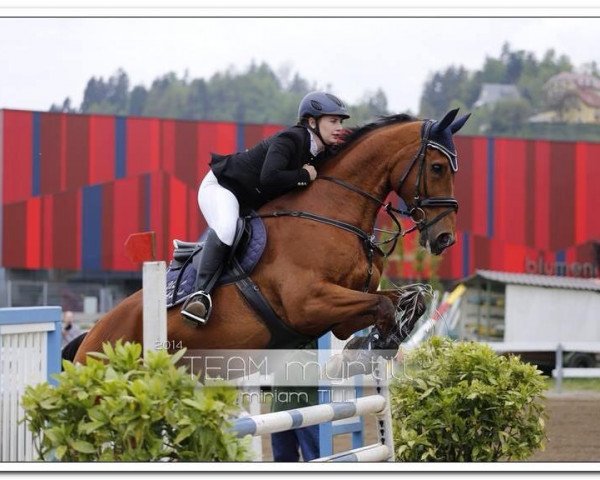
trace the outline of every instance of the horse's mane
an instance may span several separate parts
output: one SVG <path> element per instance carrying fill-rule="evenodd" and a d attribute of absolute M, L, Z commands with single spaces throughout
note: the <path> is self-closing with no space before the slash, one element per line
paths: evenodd
<path fill-rule="evenodd" d="M 334 151 L 336 155 L 350 147 L 358 140 L 374 130 L 387 126 L 399 123 L 404 123 L 418 120 L 418 118 L 403 113 L 401 114 L 397 114 L 386 116 L 381 116 L 375 121 L 356 127 L 348 129 L 348 133 L 346 133 L 344 137 L 345 143 Z"/>

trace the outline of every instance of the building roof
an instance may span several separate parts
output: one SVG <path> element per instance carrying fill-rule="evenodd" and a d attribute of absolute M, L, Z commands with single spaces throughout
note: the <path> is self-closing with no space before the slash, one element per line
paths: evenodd
<path fill-rule="evenodd" d="M 488 104 L 493 104 L 504 99 L 517 99 L 521 98 L 518 88 L 512 84 L 500 84 L 484 83 L 482 86 L 479 97 L 475 103 L 474 108 Z"/>
<path fill-rule="evenodd" d="M 532 123 L 538 122 L 543 123 L 553 122 L 558 120 L 558 113 L 555 111 L 546 111 L 529 117 L 528 121 Z"/>
<path fill-rule="evenodd" d="M 466 284 L 472 283 L 475 279 L 480 278 L 501 283 L 508 284 L 534 286 L 553 288 L 561 288 L 565 289 L 595 291 L 600 292 L 600 279 L 596 278 L 588 279 L 563 276 L 557 276 L 530 274 L 485 270 L 476 270 L 475 274 L 465 280 Z"/>
<path fill-rule="evenodd" d="M 579 96 L 583 102 L 592 107 L 600 108 L 600 96 L 597 91 L 586 89 L 579 89 Z"/>
<path fill-rule="evenodd" d="M 600 79 L 592 75 L 584 73 L 568 72 L 562 72 L 548 79 L 547 84 L 561 84 L 566 87 L 567 87 L 571 84 L 583 89 L 594 89 L 596 90 L 600 89 Z"/>
<path fill-rule="evenodd" d="M 568 94 L 570 92 L 574 92 L 587 105 L 594 108 L 600 108 L 600 79 L 594 76 L 589 74 L 569 72 L 562 72 L 548 79 L 544 87 L 550 96 L 561 97 Z"/>

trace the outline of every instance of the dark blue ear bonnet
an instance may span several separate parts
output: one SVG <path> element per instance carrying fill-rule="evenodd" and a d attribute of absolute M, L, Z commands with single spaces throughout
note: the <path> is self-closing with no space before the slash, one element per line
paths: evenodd
<path fill-rule="evenodd" d="M 456 149 L 453 140 L 453 134 L 460 130 L 470 116 L 470 114 L 465 115 L 455 120 L 457 114 L 460 109 L 455 109 L 448 112 L 441 121 L 434 121 L 430 124 L 427 141 L 427 145 L 440 151 L 447 157 L 454 172 L 458 171 L 458 166 Z M 425 131 L 423 137 L 428 134 Z M 426 121 L 424 128 L 427 124 Z"/>

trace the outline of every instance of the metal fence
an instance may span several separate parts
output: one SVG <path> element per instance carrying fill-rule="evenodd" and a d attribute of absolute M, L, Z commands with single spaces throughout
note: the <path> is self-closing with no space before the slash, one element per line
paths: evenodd
<path fill-rule="evenodd" d="M 600 352 L 600 342 L 534 342 L 530 343 L 510 342 L 488 342 L 486 343 L 498 353 L 513 352 L 555 352 L 555 367 L 552 372 L 552 376 L 557 380 L 555 386 L 557 393 L 561 392 L 563 378 L 600 378 L 600 368 L 563 368 L 563 358 L 564 352 L 575 352 L 596 353 Z"/>
<path fill-rule="evenodd" d="M 76 283 L 20 280 L 6 280 L 6 295 L 5 306 L 10 307 L 36 306 L 61 305 L 64 310 L 93 314 L 110 311 L 124 296 L 117 287 L 90 283 Z"/>

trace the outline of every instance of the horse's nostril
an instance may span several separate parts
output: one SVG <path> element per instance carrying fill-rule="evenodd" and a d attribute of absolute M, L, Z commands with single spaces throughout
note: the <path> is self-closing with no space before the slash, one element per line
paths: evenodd
<path fill-rule="evenodd" d="M 439 235 L 437 240 L 440 247 L 443 248 L 447 247 L 453 244 L 453 237 L 451 233 L 443 233 Z"/>

